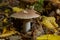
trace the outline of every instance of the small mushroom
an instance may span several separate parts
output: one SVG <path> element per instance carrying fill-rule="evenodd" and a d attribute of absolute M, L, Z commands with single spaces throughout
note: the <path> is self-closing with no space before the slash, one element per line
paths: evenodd
<path fill-rule="evenodd" d="M 31 26 L 30 22 L 31 24 L 31 19 L 34 18 L 36 18 L 40 16 L 37 14 L 35 14 L 36 11 L 29 9 L 31 10 L 27 9 L 22 11 L 21 12 L 12 14 L 11 17 L 16 18 L 22 20 L 23 24 L 22 23 L 23 27 L 22 25 L 23 29 L 23 32 L 28 32 L 30 30 Z"/>

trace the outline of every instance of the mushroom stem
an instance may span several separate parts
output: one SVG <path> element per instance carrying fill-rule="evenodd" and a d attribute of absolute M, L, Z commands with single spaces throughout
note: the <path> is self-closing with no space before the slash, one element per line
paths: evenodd
<path fill-rule="evenodd" d="M 30 30 L 31 26 L 30 22 L 31 23 L 29 20 L 27 23 L 26 21 L 23 25 L 23 30 L 24 32 L 28 32 Z"/>

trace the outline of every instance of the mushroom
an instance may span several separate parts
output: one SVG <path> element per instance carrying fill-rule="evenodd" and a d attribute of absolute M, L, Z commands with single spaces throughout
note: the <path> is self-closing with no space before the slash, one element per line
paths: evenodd
<path fill-rule="evenodd" d="M 31 20 L 32 18 L 36 18 L 40 16 L 37 14 L 35 14 L 36 11 L 29 9 L 31 10 L 27 9 L 22 11 L 21 12 L 12 14 L 11 16 L 12 18 L 16 18 L 22 20 L 23 24 L 22 28 L 23 26 L 23 32 L 28 32 L 30 30 L 31 26 Z"/>

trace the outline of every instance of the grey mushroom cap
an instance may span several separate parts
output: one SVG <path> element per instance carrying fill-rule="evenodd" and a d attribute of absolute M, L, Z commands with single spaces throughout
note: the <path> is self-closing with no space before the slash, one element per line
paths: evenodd
<path fill-rule="evenodd" d="M 30 19 L 39 17 L 41 15 L 35 14 L 37 13 L 33 10 L 23 10 L 23 11 L 16 13 L 12 14 L 10 17 L 21 19 Z"/>

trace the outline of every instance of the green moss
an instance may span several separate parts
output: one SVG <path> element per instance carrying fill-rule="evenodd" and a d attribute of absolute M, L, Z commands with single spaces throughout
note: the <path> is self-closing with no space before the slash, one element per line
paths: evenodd
<path fill-rule="evenodd" d="M 43 4 L 44 0 L 38 0 L 38 2 L 34 4 L 34 6 L 35 10 L 39 12 L 42 11 L 43 8 Z"/>

